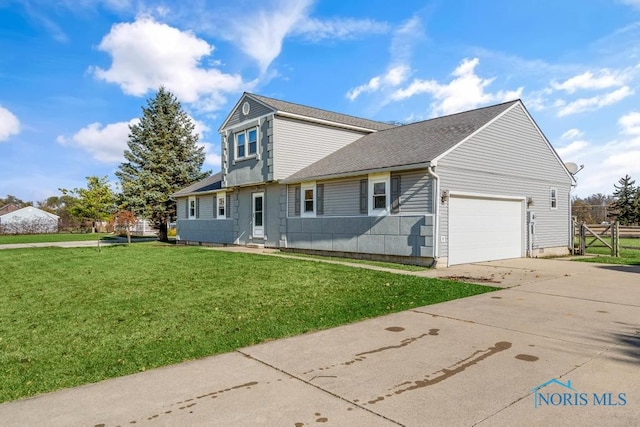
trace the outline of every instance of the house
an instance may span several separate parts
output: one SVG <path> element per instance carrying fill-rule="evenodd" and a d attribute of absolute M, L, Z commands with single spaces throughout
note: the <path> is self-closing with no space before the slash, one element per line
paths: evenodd
<path fill-rule="evenodd" d="M 570 192 L 575 180 L 526 109 L 522 102 L 518 100 L 406 125 L 396 126 L 251 94 L 245 92 L 219 129 L 222 140 L 222 165 L 219 173 L 173 194 L 178 206 L 177 233 L 181 243 L 253 245 L 337 255 L 346 255 L 419 264 L 449 265 L 510 258 L 562 255 L 570 252 Z"/>
<path fill-rule="evenodd" d="M 0 233 L 5 234 L 25 234 L 48 233 L 54 233 L 58 231 L 58 224 L 59 216 L 31 206 L 27 206 L 10 212 L 0 216 Z"/>
<path fill-rule="evenodd" d="M 1 207 L 0 208 L 0 216 L 1 216 L 19 209 L 21 207 L 13 203 L 10 203 Z"/>

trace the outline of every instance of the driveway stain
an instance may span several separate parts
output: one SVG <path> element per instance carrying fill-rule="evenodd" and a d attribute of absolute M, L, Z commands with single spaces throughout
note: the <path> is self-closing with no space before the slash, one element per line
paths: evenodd
<path fill-rule="evenodd" d="M 393 391 L 393 395 L 379 396 L 365 403 L 371 405 L 379 402 L 385 400 L 385 398 L 434 385 L 446 380 L 462 372 L 468 368 L 494 355 L 511 348 L 513 343 L 502 341 L 497 343 L 485 350 L 477 350 L 469 356 L 453 365 L 435 372 L 429 375 L 424 379 L 412 381 L 408 387 L 403 388 Z M 437 374 L 438 375 L 430 379 L 428 378 Z"/>
<path fill-rule="evenodd" d="M 400 332 L 405 330 L 405 328 L 397 326 L 393 326 L 391 327 L 385 328 L 386 331 L 395 332 Z"/>
<path fill-rule="evenodd" d="M 519 354 L 515 356 L 516 359 L 529 362 L 534 362 L 540 359 L 539 358 L 539 357 L 531 355 L 525 354 Z"/>
<path fill-rule="evenodd" d="M 334 364 L 327 366 L 309 370 L 301 373 L 303 375 L 307 375 L 317 371 L 323 371 L 331 369 L 337 366 L 349 366 L 367 359 L 366 355 L 368 355 L 401 348 L 409 345 L 419 340 L 428 336 L 435 336 L 439 335 L 439 329 L 433 328 L 427 332 L 415 337 L 410 337 L 403 340 L 397 345 L 387 346 L 372 350 L 356 354 L 354 359 L 344 362 Z M 320 375 L 318 376 L 314 376 L 310 381 L 316 378 L 323 377 L 329 377 Z M 389 331 L 389 328 L 385 329 Z"/>

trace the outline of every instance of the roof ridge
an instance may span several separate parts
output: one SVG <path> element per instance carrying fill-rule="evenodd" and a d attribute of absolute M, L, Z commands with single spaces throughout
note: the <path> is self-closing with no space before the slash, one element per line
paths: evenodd
<path fill-rule="evenodd" d="M 391 126 L 398 126 L 391 123 L 367 118 L 350 114 L 343 113 L 335 111 L 303 104 L 284 100 L 280 99 L 257 94 L 249 92 L 245 92 L 245 94 L 251 96 L 268 100 L 273 100 L 284 103 L 315 110 L 322 111 L 326 113 L 335 114 L 353 118 L 355 119 L 364 120 L 381 124 Z"/>

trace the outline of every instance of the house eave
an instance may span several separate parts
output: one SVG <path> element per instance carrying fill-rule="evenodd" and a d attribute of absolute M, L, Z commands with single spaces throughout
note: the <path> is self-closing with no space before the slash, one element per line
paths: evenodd
<path fill-rule="evenodd" d="M 377 132 L 377 130 L 363 127 L 336 122 L 302 115 L 281 111 L 276 111 L 276 115 L 284 117 L 315 123 L 322 124 L 324 125 L 362 132 L 373 133 Z"/>
<path fill-rule="evenodd" d="M 280 181 L 283 184 L 289 184 L 306 182 L 311 181 L 317 181 L 359 176 L 369 174 L 384 172 L 390 172 L 410 170 L 430 167 L 432 162 L 422 162 L 420 163 L 408 164 L 404 165 L 375 168 L 352 171 L 341 173 L 309 176 L 298 179 L 294 179 L 286 178 Z"/>

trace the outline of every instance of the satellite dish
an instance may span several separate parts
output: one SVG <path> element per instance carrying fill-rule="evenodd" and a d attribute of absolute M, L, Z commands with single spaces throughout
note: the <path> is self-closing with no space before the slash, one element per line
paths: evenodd
<path fill-rule="evenodd" d="M 578 172 L 580 168 L 579 167 L 576 163 L 570 162 L 564 163 L 564 164 L 569 173 L 573 175 L 574 174 Z"/>

